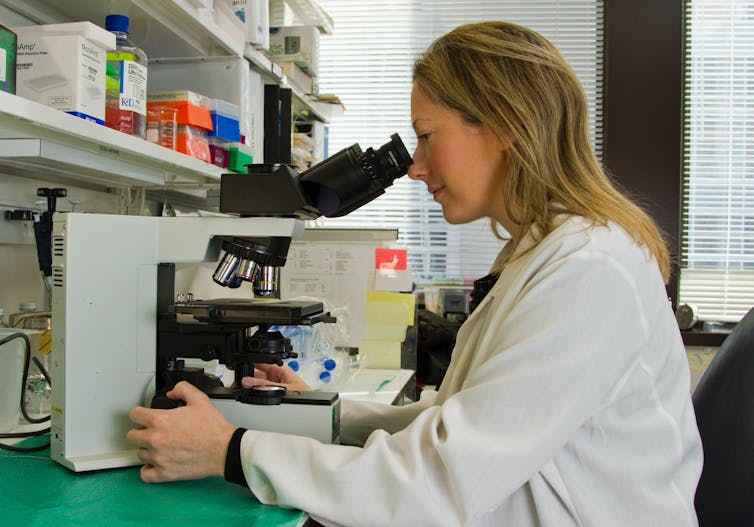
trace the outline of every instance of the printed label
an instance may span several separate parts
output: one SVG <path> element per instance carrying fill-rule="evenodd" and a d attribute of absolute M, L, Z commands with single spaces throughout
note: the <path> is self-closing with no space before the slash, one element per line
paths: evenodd
<path fill-rule="evenodd" d="M 5 48 L 0 48 L 0 82 L 6 82 L 6 78 L 7 72 L 6 68 L 7 64 L 6 65 L 7 55 Z"/>
<path fill-rule="evenodd" d="M 146 116 L 147 98 L 147 68 L 133 61 L 127 60 L 121 61 L 121 79 L 120 92 L 119 109 L 132 111 Z"/>
<path fill-rule="evenodd" d="M 292 55 L 299 53 L 301 50 L 301 37 L 296 35 L 292 36 L 285 36 L 284 41 L 285 54 Z"/>

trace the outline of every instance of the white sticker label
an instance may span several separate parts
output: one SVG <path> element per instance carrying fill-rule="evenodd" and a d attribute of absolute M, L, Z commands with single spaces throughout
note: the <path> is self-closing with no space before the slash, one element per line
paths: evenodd
<path fill-rule="evenodd" d="M 147 100 L 147 68 L 133 61 L 123 60 L 121 67 L 121 79 L 119 109 L 124 110 L 130 110 L 146 116 Z"/>

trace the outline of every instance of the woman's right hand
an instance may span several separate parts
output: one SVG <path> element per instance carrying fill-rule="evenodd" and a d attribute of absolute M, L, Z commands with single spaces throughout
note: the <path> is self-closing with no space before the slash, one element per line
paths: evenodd
<path fill-rule="evenodd" d="M 297 374 L 292 369 L 286 365 L 280 366 L 274 364 L 256 363 L 253 377 L 244 377 L 242 380 L 242 388 L 249 388 L 254 386 L 274 383 L 285 387 L 289 390 L 302 391 L 312 391 L 312 388 Z"/>

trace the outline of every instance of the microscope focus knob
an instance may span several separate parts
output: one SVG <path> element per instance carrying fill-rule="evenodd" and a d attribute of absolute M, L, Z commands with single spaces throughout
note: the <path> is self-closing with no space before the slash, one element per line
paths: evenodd
<path fill-rule="evenodd" d="M 286 389 L 284 386 L 276 385 L 257 385 L 243 391 L 239 394 L 238 399 L 240 402 L 248 404 L 269 405 L 277 405 L 282 403 L 282 399 L 286 394 Z"/>

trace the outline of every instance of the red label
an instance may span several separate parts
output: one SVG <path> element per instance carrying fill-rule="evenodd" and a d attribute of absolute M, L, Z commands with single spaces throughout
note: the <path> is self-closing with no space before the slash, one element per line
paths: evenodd
<path fill-rule="evenodd" d="M 407 270 L 407 249 L 397 249 L 377 248 L 375 251 L 375 268 L 378 269 Z"/>

